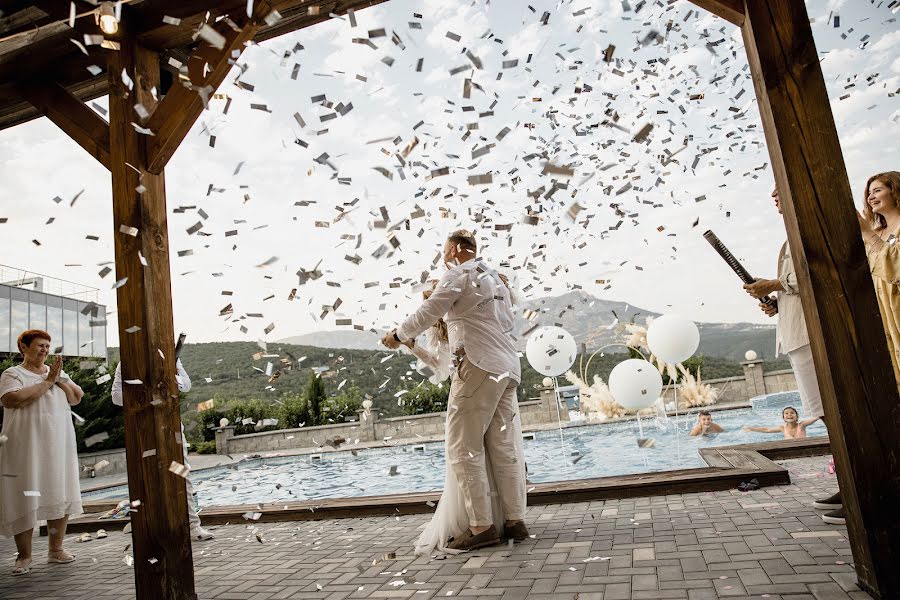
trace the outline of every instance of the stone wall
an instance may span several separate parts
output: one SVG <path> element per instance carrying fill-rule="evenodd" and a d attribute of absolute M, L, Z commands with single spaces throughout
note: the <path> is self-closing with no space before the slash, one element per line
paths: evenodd
<path fill-rule="evenodd" d="M 796 382 L 793 372 L 789 370 L 774 371 L 769 373 L 764 373 L 762 360 L 743 362 L 744 376 L 703 380 L 702 384 L 708 384 L 719 391 L 718 402 L 725 403 L 745 403 L 755 397 L 767 394 L 796 390 Z M 662 395 L 666 403 L 673 401 L 675 394 L 675 388 L 681 388 L 681 384 L 665 388 Z"/>
<path fill-rule="evenodd" d="M 379 418 L 376 413 L 370 413 L 360 410 L 356 422 L 304 428 L 272 431 L 235 436 L 233 426 L 215 428 L 217 454 L 254 453 L 320 446 L 327 440 L 342 437 L 353 444 L 356 440 L 368 442 L 390 439 L 431 439 L 443 437 L 447 412 L 384 418 Z M 519 402 L 523 429 L 535 428 L 548 423 L 556 423 L 558 418 L 569 421 L 568 410 L 564 402 L 560 402 L 559 416 L 555 407 L 553 389 L 543 389 L 539 399 Z"/>
<path fill-rule="evenodd" d="M 91 471 L 93 468 L 95 476 L 103 476 L 127 473 L 126 454 L 125 449 L 114 449 L 112 450 L 80 454 L 78 457 L 81 479 L 91 478 Z M 101 465 L 102 461 L 108 462 L 108 465 Z"/>
<path fill-rule="evenodd" d="M 351 443 L 357 439 L 364 440 L 366 428 L 358 422 L 337 424 L 306 428 L 278 430 L 235 436 L 233 426 L 216 428 L 217 454 L 269 452 L 294 448 L 305 448 L 323 445 L 326 441 L 336 438 L 343 438 Z"/>

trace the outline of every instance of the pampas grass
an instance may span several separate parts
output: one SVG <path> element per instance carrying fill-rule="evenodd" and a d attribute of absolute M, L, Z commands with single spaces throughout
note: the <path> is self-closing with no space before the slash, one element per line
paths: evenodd
<path fill-rule="evenodd" d="M 701 380 L 701 376 L 699 367 L 696 379 L 683 365 L 678 365 L 678 369 L 682 374 L 683 378 L 681 382 L 678 396 L 679 402 L 679 408 L 687 409 L 698 407 L 707 406 L 715 403 L 718 398 L 719 390 L 714 388 L 708 384 L 703 384 Z"/>
<path fill-rule="evenodd" d="M 581 412 L 588 416 L 595 415 L 601 420 L 611 419 L 621 417 L 626 414 L 626 409 L 616 402 L 608 387 L 599 376 L 594 375 L 593 382 L 590 386 L 573 372 L 570 370 L 565 373 L 566 380 L 579 388 Z"/>

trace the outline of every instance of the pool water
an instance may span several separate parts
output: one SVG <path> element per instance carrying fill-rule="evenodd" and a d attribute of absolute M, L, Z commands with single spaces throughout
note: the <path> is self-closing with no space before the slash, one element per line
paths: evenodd
<path fill-rule="evenodd" d="M 678 417 L 641 419 L 640 425 L 634 421 L 563 428 L 537 432 L 524 443 L 529 482 L 538 483 L 700 467 L 706 466 L 698 452 L 699 448 L 777 440 L 783 435 L 740 431 L 743 425 L 774 426 L 781 423 L 781 409 L 786 405 L 800 406 L 796 392 L 754 398 L 753 408 L 713 412 L 714 420 L 726 430 L 715 436 L 691 437 L 687 433 L 697 421 L 696 409 Z M 322 454 L 319 459 L 309 455 L 265 458 L 243 461 L 237 464 L 194 472 L 191 476 L 200 505 L 271 503 L 335 497 L 347 497 L 442 490 L 445 471 L 444 444 L 438 443 L 340 451 Z M 84 494 L 86 498 L 126 498 L 127 488 L 121 486 Z M 821 420 L 807 429 L 809 436 L 826 435 Z M 639 448 L 637 438 L 652 438 L 656 444 L 651 448 Z"/>

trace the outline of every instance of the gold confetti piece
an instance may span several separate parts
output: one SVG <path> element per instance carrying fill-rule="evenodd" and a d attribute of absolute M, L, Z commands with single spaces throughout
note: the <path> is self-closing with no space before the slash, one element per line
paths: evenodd
<path fill-rule="evenodd" d="M 136 237 L 139 231 L 137 228 L 129 226 L 122 224 L 119 228 L 119 232 L 129 235 L 133 237 Z"/>

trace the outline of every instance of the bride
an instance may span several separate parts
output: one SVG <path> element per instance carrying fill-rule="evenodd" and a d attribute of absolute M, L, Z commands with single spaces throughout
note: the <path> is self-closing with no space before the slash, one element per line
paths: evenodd
<path fill-rule="evenodd" d="M 436 550 L 446 554 L 457 554 L 461 552 L 447 547 L 449 541 L 469 529 L 469 519 L 465 508 L 464 497 L 460 486 L 448 460 L 446 464 L 445 484 L 439 503 L 432 519 L 420 535 L 415 546 L 415 555 L 420 556 L 429 555 Z M 410 340 L 405 344 L 418 360 L 417 369 L 421 374 L 428 376 L 430 382 L 437 385 L 445 384 L 453 371 L 453 363 L 449 347 L 447 324 L 441 319 L 426 332 L 424 346 Z M 502 525 L 505 521 L 502 507 L 497 494 L 490 459 L 486 454 L 486 463 L 494 523 L 499 525 L 501 540 L 503 536 Z M 519 456 L 519 464 L 525 465 L 520 415 L 516 404 L 515 414 L 510 416 L 507 422 L 511 428 L 517 441 L 516 449 Z M 422 294 L 426 300 L 431 296 L 432 290 L 427 290 Z"/>

